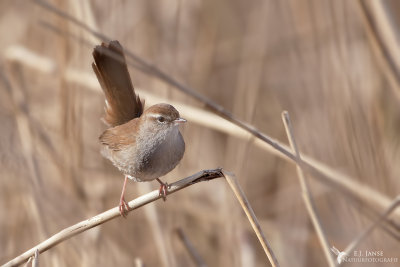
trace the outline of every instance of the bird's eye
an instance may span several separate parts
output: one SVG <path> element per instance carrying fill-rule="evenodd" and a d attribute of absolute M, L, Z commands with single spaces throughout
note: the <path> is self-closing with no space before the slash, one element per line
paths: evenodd
<path fill-rule="evenodd" d="M 164 122 L 165 120 L 165 118 L 161 116 L 156 119 L 160 122 Z"/>

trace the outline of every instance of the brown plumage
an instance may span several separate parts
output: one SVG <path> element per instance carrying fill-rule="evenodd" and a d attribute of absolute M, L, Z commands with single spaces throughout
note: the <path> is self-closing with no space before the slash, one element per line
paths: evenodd
<path fill-rule="evenodd" d="M 139 117 L 143 113 L 144 107 L 144 101 L 140 99 L 138 95 L 136 95 L 131 81 L 122 47 L 118 41 L 112 41 L 108 44 L 102 43 L 101 46 L 96 46 L 93 52 L 94 63 L 92 63 L 92 67 L 98 79 L 106 98 L 105 117 L 103 118 L 105 123 L 110 126 L 115 126 L 123 124 L 134 118 Z"/>
<path fill-rule="evenodd" d="M 185 122 L 174 107 L 168 104 L 156 104 L 144 111 L 144 103 L 135 92 L 129 74 L 122 47 L 117 40 L 110 43 L 95 47 L 93 54 L 94 62 L 92 66 L 95 73 L 104 92 L 106 100 L 105 113 L 103 120 L 110 128 L 106 129 L 99 138 L 102 145 L 102 155 L 111 161 L 126 176 L 119 205 L 121 215 L 125 217 L 128 206 L 124 198 L 126 182 L 128 178 L 138 182 L 156 180 L 161 184 L 160 193 L 165 200 L 168 186 L 158 179 L 174 169 L 183 156 L 185 149 L 185 144 L 178 125 Z"/>
<path fill-rule="evenodd" d="M 122 151 L 125 147 L 130 145 L 136 141 L 136 137 L 131 133 L 137 131 L 138 125 L 137 123 L 126 123 L 121 125 L 110 128 L 106 130 L 100 135 L 99 139 L 102 145 L 106 145 L 108 149 L 115 151 Z"/>

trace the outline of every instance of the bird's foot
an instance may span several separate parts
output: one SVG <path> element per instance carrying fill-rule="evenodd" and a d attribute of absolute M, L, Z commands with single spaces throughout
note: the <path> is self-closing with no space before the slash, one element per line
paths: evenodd
<path fill-rule="evenodd" d="M 127 203 L 124 198 L 124 196 L 121 196 L 120 202 L 119 205 L 119 211 L 121 216 L 125 218 L 126 218 L 127 215 L 129 210 L 129 207 Z"/>
<path fill-rule="evenodd" d="M 160 183 L 159 196 L 162 196 L 163 200 L 166 201 L 166 198 L 169 186 L 168 183 L 164 183 L 160 180 L 157 177 L 157 181 Z"/>

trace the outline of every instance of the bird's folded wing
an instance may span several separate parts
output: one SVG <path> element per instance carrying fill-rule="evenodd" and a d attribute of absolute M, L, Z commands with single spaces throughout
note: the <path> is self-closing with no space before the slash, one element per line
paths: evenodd
<path fill-rule="evenodd" d="M 143 113 L 144 105 L 144 101 L 140 99 L 138 95 L 136 95 L 131 81 L 122 47 L 118 41 L 112 41 L 108 44 L 102 43 L 102 45 L 95 47 L 93 53 L 94 62 L 92 66 L 95 73 L 104 92 L 106 100 L 105 113 L 104 119 L 105 123 L 112 127 L 123 124 L 134 118 L 138 117 Z"/>
<path fill-rule="evenodd" d="M 138 118 L 127 123 L 105 130 L 99 138 L 100 142 L 110 150 L 115 151 L 120 151 L 125 149 L 130 146 L 134 146 L 136 141 L 135 132 L 137 132 L 138 122 Z"/>

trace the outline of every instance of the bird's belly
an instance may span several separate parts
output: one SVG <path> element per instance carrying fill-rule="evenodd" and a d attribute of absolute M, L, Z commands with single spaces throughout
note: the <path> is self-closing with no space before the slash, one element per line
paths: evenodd
<path fill-rule="evenodd" d="M 148 151 L 147 155 L 142 158 L 142 164 L 138 166 L 138 170 L 136 175 L 137 179 L 144 181 L 154 180 L 155 179 L 163 176 L 173 170 L 183 157 L 184 152 L 185 148 L 185 144 L 182 137 L 180 133 L 177 137 L 178 139 L 172 142 L 168 140 L 168 139 L 152 150 Z"/>
<path fill-rule="evenodd" d="M 128 175 L 132 180 L 140 182 L 143 181 L 150 181 L 165 175 L 175 168 L 182 158 L 185 150 L 185 143 L 180 133 L 179 132 L 173 140 L 167 139 L 155 146 L 150 146 L 138 148 L 133 146 L 129 148 L 113 153 L 113 155 L 104 155 L 111 160 L 116 167 L 126 175 Z"/>

